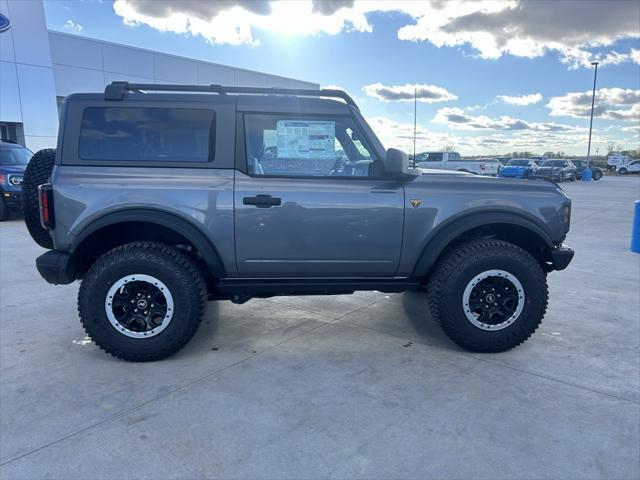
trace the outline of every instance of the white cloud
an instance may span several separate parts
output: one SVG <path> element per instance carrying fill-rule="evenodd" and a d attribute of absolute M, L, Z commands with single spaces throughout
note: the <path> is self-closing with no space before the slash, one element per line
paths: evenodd
<path fill-rule="evenodd" d="M 483 58 L 494 59 L 506 54 L 522 57 L 538 57 L 550 51 L 559 52 L 561 60 L 573 68 L 588 66 L 591 60 L 600 59 L 604 65 L 631 62 L 639 63 L 640 52 L 635 48 L 624 54 L 614 51 L 596 54 L 589 49 L 609 46 L 619 40 L 639 37 L 640 2 L 629 0 L 474 0 L 375 1 L 369 0 L 221 0 L 214 2 L 195 0 L 115 0 L 114 10 L 129 25 L 146 24 L 159 30 L 202 36 L 212 43 L 225 44 L 257 44 L 256 30 L 287 35 L 335 34 L 347 31 L 370 32 L 374 30 L 367 17 L 372 12 L 401 12 L 409 19 L 397 32 L 400 40 L 428 42 L 438 47 L 469 46 Z"/>
<path fill-rule="evenodd" d="M 599 62 L 599 67 L 629 63 L 640 64 L 640 49 L 631 49 L 626 53 L 621 53 L 614 50 L 608 52 L 604 54 L 599 54 L 576 48 L 563 50 L 561 61 L 566 64 L 572 69 L 583 67 L 586 68 L 593 68 L 591 63 L 595 61 Z"/>
<path fill-rule="evenodd" d="M 371 28 L 362 10 L 351 8 L 354 2 L 336 0 L 325 2 L 306 0 L 283 0 L 277 1 L 255 0 L 226 0 L 211 2 L 196 0 L 185 0 L 178 2 L 170 0 L 115 0 L 114 11 L 129 25 L 145 24 L 162 31 L 169 31 L 181 34 L 200 35 L 212 43 L 237 45 L 244 44 L 260 44 L 254 33 L 254 29 L 287 35 L 315 35 L 321 33 L 334 35 L 343 31 L 353 31 L 370 32 Z"/>
<path fill-rule="evenodd" d="M 451 133 L 435 132 L 426 128 L 418 123 L 416 131 L 416 152 L 443 150 L 448 145 L 465 155 L 487 155 L 497 153 L 506 153 L 516 151 L 526 151 L 542 153 L 549 151 L 564 151 L 570 154 L 582 155 L 586 153 L 588 134 L 587 129 L 581 129 L 577 131 L 557 131 L 523 130 L 478 134 L 478 132 L 471 134 L 466 133 L 457 135 Z M 400 149 L 408 153 L 413 153 L 413 123 L 396 121 L 385 117 L 374 117 L 367 120 L 386 148 L 392 147 Z M 604 150 L 608 140 L 594 131 L 592 142 L 595 149 L 597 145 Z"/>
<path fill-rule="evenodd" d="M 430 12 L 418 18 L 415 23 L 401 28 L 397 36 L 402 39 L 416 41 L 427 41 L 439 47 L 468 45 L 477 51 L 482 58 L 494 59 L 506 54 L 523 57 L 538 57 L 549 51 L 557 51 L 564 57 L 566 62 L 575 66 L 589 66 L 582 57 L 594 57 L 584 49 L 613 45 L 617 40 L 640 37 L 638 22 L 640 15 L 640 2 L 624 0 L 533 0 L 485 2 L 455 0 L 442 3 L 432 3 Z M 617 61 L 631 61 L 636 57 L 633 51 L 623 57 L 618 57 Z M 581 58 L 577 63 L 569 58 Z M 610 64 L 616 60 L 609 57 Z"/>
<path fill-rule="evenodd" d="M 74 22 L 70 19 L 69 19 L 64 23 L 64 28 L 70 31 L 76 32 L 78 33 L 82 31 L 83 30 L 83 26 L 79 24 Z"/>
<path fill-rule="evenodd" d="M 573 126 L 549 122 L 531 122 L 506 116 L 502 116 L 494 118 L 483 115 L 478 116 L 468 115 L 463 109 L 454 107 L 452 108 L 442 108 L 437 111 L 433 119 L 433 122 L 446 125 L 450 128 L 458 130 L 489 130 L 516 131 L 529 130 L 539 132 L 566 132 L 579 130 L 579 128 Z"/>
<path fill-rule="evenodd" d="M 497 99 L 509 104 L 520 106 L 525 106 L 537 103 L 541 101 L 544 97 L 539 93 L 530 94 L 519 96 L 513 96 L 501 95 L 497 96 Z"/>
<path fill-rule="evenodd" d="M 414 124 L 407 122 L 399 122 L 383 117 L 367 118 L 367 121 L 386 148 L 398 148 L 408 153 L 413 153 Z M 449 145 L 456 145 L 460 143 L 460 139 L 452 134 L 433 132 L 418 123 L 416 130 L 416 150 L 419 152 L 427 150 L 437 150 Z"/>
<path fill-rule="evenodd" d="M 596 91 L 594 116 L 610 120 L 624 120 L 640 122 L 640 90 L 616 88 L 601 88 Z M 557 116 L 564 116 L 578 118 L 588 118 L 591 112 L 592 90 L 583 92 L 572 92 L 562 96 L 551 98 L 547 105 L 550 110 L 550 115 Z"/>
<path fill-rule="evenodd" d="M 365 85 L 362 89 L 366 94 L 379 100 L 388 102 L 393 101 L 414 101 L 414 94 L 419 102 L 430 103 L 443 102 L 457 99 L 458 97 L 445 89 L 434 85 L 422 84 L 411 84 L 387 86 L 380 83 Z"/>

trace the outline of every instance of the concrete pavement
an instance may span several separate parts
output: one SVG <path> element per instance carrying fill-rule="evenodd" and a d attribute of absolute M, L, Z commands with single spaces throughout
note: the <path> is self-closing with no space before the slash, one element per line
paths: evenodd
<path fill-rule="evenodd" d="M 191 344 L 172 358 L 149 364 L 124 363 L 105 354 L 86 339 L 76 313 L 77 284 L 53 287 L 38 276 L 33 260 L 42 250 L 32 242 L 20 220 L 0 223 L 0 478 L 473 478 L 636 479 L 640 477 L 640 256 L 628 253 L 633 201 L 640 197 L 640 177 L 607 177 L 599 182 L 563 184 L 574 202 L 572 228 L 567 241 L 578 251 L 568 270 L 550 274 L 550 307 L 541 327 L 529 341 L 511 352 L 492 355 L 468 354 L 451 343 L 430 320 L 423 293 L 388 294 L 370 292 L 334 297 L 288 297 L 252 301 L 240 306 L 228 302 L 210 303 L 204 323 Z"/>

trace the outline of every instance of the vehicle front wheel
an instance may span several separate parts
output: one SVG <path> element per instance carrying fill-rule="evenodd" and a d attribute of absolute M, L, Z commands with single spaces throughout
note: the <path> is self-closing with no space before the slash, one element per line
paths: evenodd
<path fill-rule="evenodd" d="M 100 348 L 118 358 L 130 361 L 153 361 L 168 357 L 182 348 L 193 336 L 199 326 L 206 307 L 207 292 L 203 276 L 198 266 L 186 253 L 169 245 L 153 242 L 134 242 L 116 248 L 105 254 L 92 265 L 82 281 L 78 296 L 78 308 L 82 325 L 89 336 Z"/>
<path fill-rule="evenodd" d="M 598 171 L 597 171 L 593 173 L 592 177 L 594 181 L 597 181 L 601 179 L 602 177 L 602 173 Z"/>
<path fill-rule="evenodd" d="M 628 170 L 625 168 L 620 168 L 617 172 L 621 174 L 624 175 L 628 173 Z"/>
<path fill-rule="evenodd" d="M 476 352 L 501 352 L 514 348 L 528 339 L 539 326 L 546 311 L 548 296 L 546 276 L 538 262 L 527 252 L 512 244 L 499 240 L 476 240 L 452 248 L 439 260 L 427 284 L 429 304 L 432 316 L 451 340 L 464 349 Z"/>

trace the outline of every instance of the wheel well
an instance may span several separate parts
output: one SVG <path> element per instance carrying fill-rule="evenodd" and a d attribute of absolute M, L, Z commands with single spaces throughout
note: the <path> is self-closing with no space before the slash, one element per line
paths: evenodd
<path fill-rule="evenodd" d="M 452 243 L 460 243 L 464 241 L 480 238 L 492 238 L 502 240 L 513 244 L 528 252 L 542 264 L 550 259 L 548 255 L 548 245 L 542 237 L 528 228 L 518 225 L 502 223 L 497 223 L 474 228 L 465 232 L 454 239 Z"/>
<path fill-rule="evenodd" d="M 107 225 L 89 234 L 73 251 L 75 269 L 81 277 L 99 257 L 114 248 L 124 244 L 136 241 L 152 241 L 159 242 L 174 246 L 186 252 L 197 261 L 204 263 L 202 253 L 183 235 L 168 227 L 149 222 L 137 221 L 127 221 Z M 204 268 L 208 281 L 213 279 L 213 276 L 208 268 Z"/>
<path fill-rule="evenodd" d="M 479 239 L 497 239 L 505 241 L 517 246 L 528 252 L 535 258 L 545 271 L 549 271 L 552 269 L 551 258 L 548 245 L 544 238 L 534 231 L 524 226 L 508 223 L 493 223 L 469 229 L 459 234 L 448 242 L 431 262 L 422 266 L 428 268 L 422 272 L 428 276 L 432 266 L 450 249 L 467 241 Z"/>

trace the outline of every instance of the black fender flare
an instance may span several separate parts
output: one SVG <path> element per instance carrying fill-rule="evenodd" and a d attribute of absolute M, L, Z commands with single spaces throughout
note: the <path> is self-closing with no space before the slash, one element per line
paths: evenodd
<path fill-rule="evenodd" d="M 191 222 L 173 213 L 164 211 L 145 208 L 136 208 L 112 212 L 94 220 L 82 229 L 71 245 L 69 251 L 73 254 L 84 241 L 92 234 L 106 227 L 125 222 L 141 222 L 155 224 L 172 230 L 179 234 L 189 241 L 196 250 L 202 255 L 207 267 L 214 277 L 226 277 L 224 266 L 216 249 L 203 232 Z"/>
<path fill-rule="evenodd" d="M 413 272 L 413 277 L 421 277 L 426 275 L 442 253 L 451 242 L 464 233 L 476 228 L 493 224 L 508 224 L 528 229 L 540 237 L 549 249 L 554 249 L 554 244 L 550 236 L 539 221 L 525 214 L 505 211 L 485 211 L 479 212 L 472 212 L 466 213 L 461 216 L 455 216 L 449 219 L 434 230 L 423 249 Z"/>

